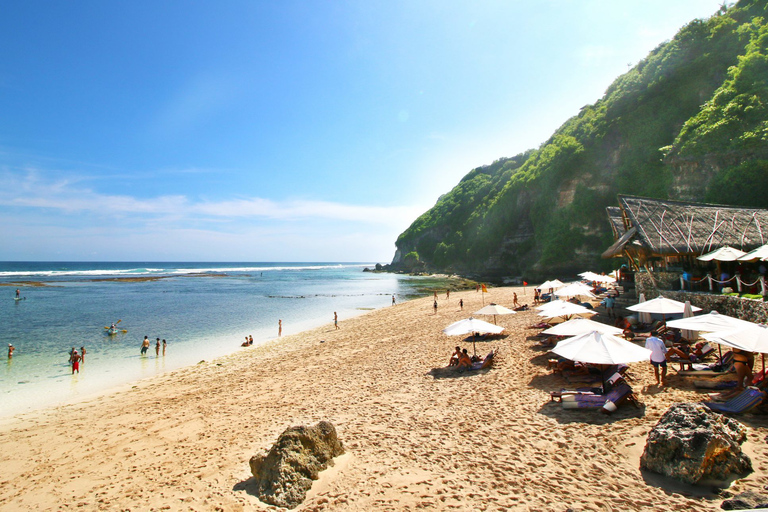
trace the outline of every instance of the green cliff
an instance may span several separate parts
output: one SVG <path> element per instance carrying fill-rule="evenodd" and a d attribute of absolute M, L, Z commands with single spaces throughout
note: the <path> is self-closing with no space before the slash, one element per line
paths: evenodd
<path fill-rule="evenodd" d="M 585 106 L 537 149 L 474 169 L 398 237 L 393 267 L 418 264 L 430 269 L 493 276 L 535 277 L 604 268 L 612 263 L 600 259 L 601 252 L 613 241 L 604 208 L 615 204 L 618 193 L 768 208 L 768 73 L 768 4 L 763 0 L 743 0 L 728 9 L 723 8 L 710 19 L 690 22 L 670 41 L 659 46 L 627 73 L 616 80 L 597 103 Z"/>

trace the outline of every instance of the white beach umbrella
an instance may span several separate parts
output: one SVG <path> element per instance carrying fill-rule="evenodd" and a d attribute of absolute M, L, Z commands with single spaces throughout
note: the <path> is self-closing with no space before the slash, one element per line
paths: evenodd
<path fill-rule="evenodd" d="M 745 252 L 728 246 L 723 246 L 714 251 L 708 253 L 697 257 L 698 260 L 705 261 L 710 261 L 714 260 L 721 261 L 734 261 L 746 254 Z"/>
<path fill-rule="evenodd" d="M 546 291 L 550 289 L 556 289 L 565 285 L 557 279 L 553 279 L 555 280 L 550 280 L 546 281 L 537 287 L 540 291 Z"/>
<path fill-rule="evenodd" d="M 586 271 L 579 274 L 578 275 L 582 277 L 586 280 L 592 282 L 608 283 L 612 283 L 617 280 L 613 277 L 606 275 L 598 274 L 590 271 Z"/>
<path fill-rule="evenodd" d="M 538 313 L 538 315 L 546 318 L 548 322 L 566 321 L 576 317 L 588 317 L 596 314 L 596 312 L 580 305 L 566 302 L 559 306 L 544 310 Z"/>
<path fill-rule="evenodd" d="M 646 312 L 638 312 L 638 319 L 639 323 L 649 325 L 647 324 L 651 324 L 652 320 L 650 313 Z M 644 293 L 640 293 L 639 300 L 638 304 L 642 303 L 646 301 Z"/>
<path fill-rule="evenodd" d="M 476 355 L 476 349 L 475 344 L 474 333 L 484 334 L 488 333 L 495 334 L 501 333 L 505 328 L 486 322 L 470 317 L 470 318 L 458 321 L 453 323 L 444 329 L 443 332 L 448 335 L 458 335 L 473 334 L 472 340 L 473 344 L 473 351 Z"/>
<path fill-rule="evenodd" d="M 595 298 L 595 295 L 591 291 L 591 287 L 579 282 L 571 283 L 559 289 L 554 291 L 554 295 L 561 297 L 563 296 L 570 297 L 575 297 L 577 296 L 591 298 Z"/>
<path fill-rule="evenodd" d="M 684 312 L 685 304 L 680 302 L 660 296 L 653 299 L 627 307 L 628 310 L 639 312 L 653 313 L 665 315 L 672 314 L 681 314 Z M 701 308 L 692 305 L 692 312 L 701 311 Z"/>
<path fill-rule="evenodd" d="M 544 311 L 553 308 L 560 307 L 564 304 L 566 304 L 569 302 L 558 299 L 548 302 L 544 303 L 534 308 L 540 311 Z"/>
<path fill-rule="evenodd" d="M 650 360 L 651 351 L 619 337 L 594 331 L 560 341 L 552 351 L 557 354 L 573 361 L 596 364 L 618 364 Z"/>
<path fill-rule="evenodd" d="M 681 336 L 690 341 L 692 341 L 698 338 L 698 332 L 694 330 L 686 329 L 681 330 Z M 684 306 L 683 318 L 690 318 L 694 316 L 690 302 L 691 301 L 685 301 Z"/>
<path fill-rule="evenodd" d="M 494 315 L 494 324 L 496 324 L 496 315 L 503 315 L 516 314 L 515 311 L 499 305 L 492 303 L 475 312 L 475 315 Z"/>
<path fill-rule="evenodd" d="M 542 331 L 542 334 L 546 334 L 560 336 L 575 336 L 590 332 L 595 331 L 605 334 L 620 335 L 623 333 L 622 329 L 585 318 L 574 318 Z"/>
<path fill-rule="evenodd" d="M 487 322 L 470 317 L 470 318 L 458 321 L 453 323 L 444 329 L 443 332 L 448 335 L 462 335 L 472 333 L 488 333 L 497 334 L 502 332 L 504 328 Z"/>
<path fill-rule="evenodd" d="M 739 261 L 753 261 L 755 260 L 768 261 L 768 244 L 766 244 L 753 250 L 738 258 Z"/>
<path fill-rule="evenodd" d="M 753 324 L 753 325 L 732 330 L 704 334 L 703 337 L 708 340 L 742 350 L 752 352 L 768 353 L 768 326 L 763 325 Z"/>
<path fill-rule="evenodd" d="M 601 283 L 615 283 L 617 279 L 613 277 L 608 275 L 597 275 L 593 281 Z"/>
<path fill-rule="evenodd" d="M 667 322 L 668 327 L 683 329 L 688 329 L 710 333 L 715 332 L 729 331 L 751 327 L 758 324 L 721 314 L 716 311 L 713 311 L 707 314 L 675 320 Z"/>

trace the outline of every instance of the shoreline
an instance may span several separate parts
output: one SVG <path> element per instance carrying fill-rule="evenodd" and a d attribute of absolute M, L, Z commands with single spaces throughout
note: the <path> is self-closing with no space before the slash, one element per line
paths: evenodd
<path fill-rule="evenodd" d="M 530 286 L 525 297 L 521 287 L 503 287 L 481 294 L 473 290 L 438 294 L 439 311 L 433 315 L 431 296 L 377 309 L 340 322 L 339 331 L 329 323 L 202 363 L 145 379 L 117 391 L 62 406 L 26 413 L 0 422 L 1 461 L 6 470 L 0 482 L 0 508 L 49 508 L 55 503 L 62 508 L 107 509 L 192 508 L 200 510 L 266 509 L 250 492 L 248 459 L 260 449 L 268 449 L 286 427 L 326 420 L 333 422 L 349 456 L 323 475 L 299 510 L 364 510 L 473 508 L 559 510 L 572 507 L 582 510 L 622 510 L 717 509 L 721 499 L 710 492 L 700 497 L 645 481 L 630 453 L 672 402 L 704 399 L 684 378 L 672 375 L 670 388 L 655 389 L 650 364 L 632 364 L 633 387 L 645 405 L 639 410 L 625 404 L 610 418 L 595 411 L 568 411 L 549 401 L 548 391 L 567 385 L 546 368 L 547 355 L 526 337 L 539 332 L 526 329 L 536 318 L 531 311 L 496 318 L 510 335 L 494 342 L 478 342 L 478 354 L 498 347 L 499 359 L 488 372 L 438 380 L 427 373 L 431 368 L 444 366 L 457 343 L 472 350 L 472 344 L 442 334 L 442 328 L 491 302 L 509 305 L 515 290 L 523 303 L 532 301 Z M 756 414 L 736 418 L 749 427 L 750 450 L 755 453 L 755 472 L 732 485 L 731 493 L 761 489 L 768 481 L 768 474 L 759 461 L 767 456 L 768 421 Z"/>

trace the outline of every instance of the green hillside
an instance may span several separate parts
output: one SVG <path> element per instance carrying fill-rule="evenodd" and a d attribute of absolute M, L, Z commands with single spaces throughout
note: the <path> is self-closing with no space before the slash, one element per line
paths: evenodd
<path fill-rule="evenodd" d="M 768 4 L 763 0 L 744 0 L 706 20 L 695 20 L 680 30 L 674 39 L 659 46 L 631 70 L 611 84 L 599 102 L 584 107 L 537 149 L 474 169 L 398 237 L 393 267 L 420 265 L 433 270 L 529 278 L 610 266 L 612 262 L 600 259 L 600 253 L 613 241 L 604 208 L 616 204 L 617 193 L 768 208 L 768 68 Z"/>

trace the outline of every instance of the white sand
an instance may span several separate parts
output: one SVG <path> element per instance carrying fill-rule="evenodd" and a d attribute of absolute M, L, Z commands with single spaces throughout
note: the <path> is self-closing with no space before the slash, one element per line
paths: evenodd
<path fill-rule="evenodd" d="M 77 404 L 24 415 L 0 424 L 0 510 L 56 509 L 109 510 L 247 510 L 266 506 L 250 493 L 248 459 L 260 449 L 269 448 L 286 427 L 326 420 L 333 422 L 347 452 L 333 469 L 325 472 L 299 510 L 567 510 L 717 510 L 721 497 L 690 495 L 694 491 L 650 475 L 647 483 L 637 466 L 645 436 L 671 403 L 706 399 L 681 377 L 670 378 L 671 387 L 660 391 L 654 386 L 650 364 L 632 364 L 632 385 L 645 405 L 640 410 L 625 404 L 610 418 L 595 411 L 568 411 L 549 401 L 549 392 L 568 385 L 546 368 L 547 354 L 525 338 L 537 332 L 524 328 L 537 320 L 534 311 L 496 318 L 512 334 L 501 341 L 478 343 L 478 352 L 500 349 L 497 365 L 487 373 L 437 380 L 427 373 L 433 367 L 444 366 L 459 339 L 442 335 L 442 328 L 482 307 L 481 294 L 474 291 L 440 295 L 438 314 L 434 315 L 430 296 L 340 322 L 340 331 L 329 325 L 216 360 L 140 382 L 132 388 Z M 768 483 L 767 417 L 750 414 L 740 419 L 750 427 L 749 445 L 756 472 L 734 484 L 730 491 L 759 490 Z M 532 300 L 532 289 L 523 297 L 521 288 L 493 288 L 484 301 L 510 305 L 514 290 L 524 302 Z M 458 299 L 464 298 L 464 312 L 458 310 Z"/>

